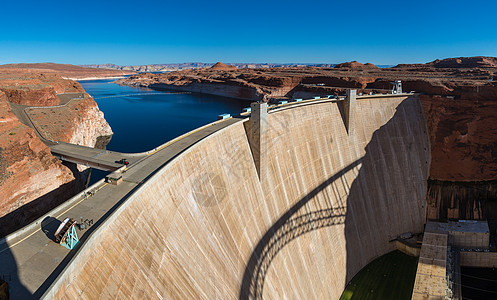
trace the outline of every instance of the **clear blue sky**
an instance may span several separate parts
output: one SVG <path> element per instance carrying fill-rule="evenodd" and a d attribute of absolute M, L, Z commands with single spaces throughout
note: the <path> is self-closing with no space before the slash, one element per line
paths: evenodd
<path fill-rule="evenodd" d="M 82 1 L 60 0 L 36 1 L 10 0 L 2 1 L 0 21 L 0 64 L 23 62 L 51 62 L 76 64 L 113 63 L 124 65 L 199 61 L 204 62 L 282 62 L 336 63 L 353 60 L 383 64 L 425 62 L 440 58 L 460 56 L 497 56 L 497 0 L 437 1 L 316 1 L 312 0 L 288 1 L 259 0 L 203 1 L 194 0 L 162 1 L 126 1 L 90 0 Z"/>

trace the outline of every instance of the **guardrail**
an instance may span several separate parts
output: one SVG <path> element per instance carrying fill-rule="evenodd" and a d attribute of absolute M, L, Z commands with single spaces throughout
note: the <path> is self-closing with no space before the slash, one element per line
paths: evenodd
<path fill-rule="evenodd" d="M 287 107 L 297 107 L 301 105 L 301 104 L 318 103 L 332 101 L 341 101 L 345 100 L 345 96 L 326 95 L 328 96 L 318 97 L 318 96 L 308 99 L 297 98 L 297 99 L 281 101 L 277 104 L 268 105 L 268 112 L 273 111 L 280 108 Z M 410 92 L 408 93 L 403 93 L 395 94 L 387 93 L 383 94 L 361 95 L 357 95 L 357 99 L 377 98 L 388 97 L 393 97 L 413 95 L 415 92 Z M 240 114 L 240 116 L 249 116 L 251 113 L 250 107 L 246 107 L 248 108 L 244 108 Z"/>
<path fill-rule="evenodd" d="M 5 245 L 9 242 L 34 229 L 39 225 L 41 226 L 41 222 L 47 217 L 54 216 L 52 217 L 58 218 L 66 212 L 80 201 L 87 200 L 89 192 L 95 192 L 99 190 L 106 185 L 105 178 L 103 178 L 84 190 L 73 196 L 45 214 L 29 224 L 6 236 L 0 239 L 0 247 Z M 125 166 L 124 166 L 115 171 L 121 171 L 125 169 Z M 0 252 L 5 251 L 5 248 L 0 250 Z M 10 247 L 13 245 L 8 245 L 6 248 Z"/>
<path fill-rule="evenodd" d="M 132 157 L 143 156 L 147 156 L 152 154 L 168 146 L 173 143 L 186 137 L 194 133 L 214 125 L 218 124 L 227 120 L 231 119 L 232 117 L 229 118 L 215 121 L 197 128 L 191 131 L 181 135 L 158 146 L 148 151 L 136 153 L 125 153 L 119 152 L 122 153 L 124 157 L 125 156 Z"/>

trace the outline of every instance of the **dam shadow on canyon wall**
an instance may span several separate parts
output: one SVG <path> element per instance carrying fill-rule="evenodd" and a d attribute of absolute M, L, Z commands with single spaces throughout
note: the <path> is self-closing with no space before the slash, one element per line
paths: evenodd
<path fill-rule="evenodd" d="M 411 102 L 418 101 L 414 98 L 405 100 L 396 107 L 396 112 L 388 122 L 375 131 L 366 147 L 364 156 L 351 163 L 324 181 L 299 200 L 276 221 L 258 242 L 246 265 L 240 290 L 239 299 L 263 299 L 277 296 L 313 298 L 318 299 L 326 295 L 334 295 L 339 297 L 344 288 L 358 272 L 370 262 L 394 249 L 392 244 L 388 240 L 406 231 L 422 231 L 425 218 L 425 197 L 430 159 L 429 144 L 422 110 Z M 320 293 L 315 290 L 310 294 L 283 291 L 264 293 L 265 281 L 272 263 L 285 247 L 301 236 L 332 227 L 342 225 L 345 244 L 345 275 L 342 289 L 331 293 Z M 316 259 L 313 268 L 322 269 L 331 269 L 337 266 Z M 323 287 L 334 285 L 327 278 L 313 278 L 322 281 Z M 346 175 L 350 172 L 357 176 L 352 182 L 348 181 Z M 303 272 L 287 276 L 289 278 L 302 276 Z M 343 108 L 339 107 L 341 117 L 345 121 Z M 416 120 L 414 128 L 409 118 Z M 320 241 L 334 243 L 332 239 Z M 337 254 L 329 252 L 330 257 Z M 303 253 L 293 253 L 297 256 Z"/>
<path fill-rule="evenodd" d="M 359 270 L 376 258 L 394 249 L 391 239 L 403 232 L 422 232 L 425 219 L 425 197 L 430 159 L 430 147 L 423 110 L 417 96 L 366 97 L 357 101 L 355 131 L 349 135 L 344 125 L 338 102 L 304 105 L 271 113 L 268 118 L 267 176 L 259 180 L 243 123 L 236 123 L 208 137 L 186 151 L 165 166 L 130 197 L 95 230 L 45 295 L 58 299 L 64 296 L 94 298 L 104 294 L 130 298 L 143 297 L 189 298 L 260 299 L 265 298 L 338 299 L 346 285 Z"/>

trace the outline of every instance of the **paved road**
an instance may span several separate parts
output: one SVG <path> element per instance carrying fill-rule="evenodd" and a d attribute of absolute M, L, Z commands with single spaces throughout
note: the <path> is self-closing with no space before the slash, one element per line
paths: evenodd
<path fill-rule="evenodd" d="M 118 152 L 88 147 L 72 144 L 59 142 L 58 144 L 50 145 L 51 151 L 53 155 L 60 159 L 98 169 L 109 171 L 113 171 L 123 166 L 123 165 L 117 162 L 121 159 L 126 158 L 131 165 L 136 162 L 141 158 L 147 155 L 144 154 L 131 156 Z"/>
<path fill-rule="evenodd" d="M 75 250 L 70 251 L 51 240 L 53 233 L 64 218 L 70 217 L 79 222 L 81 217 L 84 219 L 93 220 L 94 225 L 86 230 L 76 229 L 81 242 L 87 239 L 92 230 L 100 224 L 137 188 L 148 178 L 179 154 L 202 139 L 219 130 L 242 120 L 241 118 L 232 118 L 227 120 L 216 122 L 193 131 L 164 145 L 149 153 L 135 154 L 128 155 L 117 152 L 96 149 L 69 144 L 50 145 L 55 152 L 63 153 L 67 155 L 84 152 L 88 160 L 112 162 L 125 156 L 130 161 L 130 165 L 123 173 L 123 183 L 117 186 L 104 184 L 93 196 L 75 200 L 66 210 L 58 212 L 14 238 L 10 239 L 5 243 L 0 243 L 0 278 L 5 277 L 10 285 L 12 299 L 23 299 L 41 296 L 68 262 L 74 254 Z"/>
<path fill-rule="evenodd" d="M 143 156 L 135 156 L 129 159 L 125 154 L 107 150 L 81 146 L 73 144 L 52 141 L 45 138 L 43 134 L 38 129 L 30 118 L 29 113 L 26 109 L 33 107 L 12 103 L 10 103 L 12 110 L 20 122 L 34 129 L 37 136 L 46 144 L 51 148 L 52 153 L 60 159 L 84 165 L 91 167 L 108 171 L 113 171 L 123 166 L 116 162 L 122 158 L 126 158 L 131 163 L 136 161 Z M 83 99 L 89 96 L 85 93 L 68 93 L 64 94 L 59 94 L 60 103 L 58 106 L 64 106 L 72 100 L 75 99 Z M 57 106 L 49 106 L 46 108 L 52 108 Z"/>
<path fill-rule="evenodd" d="M 13 112 L 19 120 L 23 124 L 34 129 L 35 133 L 43 142 L 49 146 L 54 145 L 55 143 L 45 138 L 43 135 L 34 124 L 26 111 L 27 108 L 30 108 L 34 106 L 28 106 L 9 102 L 11 108 Z M 59 106 L 63 106 L 70 102 L 73 99 L 83 99 L 89 96 L 85 93 L 67 93 L 63 94 L 59 94 L 57 95 L 60 101 L 60 104 L 56 106 L 48 106 L 45 108 L 51 108 Z"/>
<path fill-rule="evenodd" d="M 70 101 L 73 99 L 84 99 L 88 98 L 88 94 L 87 93 L 83 93 L 79 92 L 81 93 L 69 93 L 59 94 L 57 95 L 60 101 L 60 104 L 58 105 L 66 105 Z"/>
<path fill-rule="evenodd" d="M 209 126 L 193 131 L 153 152 L 141 157 L 134 158 L 127 170 L 122 174 L 124 182 L 117 186 L 106 184 L 92 196 L 86 199 L 79 200 L 65 211 L 53 216 L 46 221 L 5 244 L 0 244 L 0 277 L 5 276 L 10 286 L 13 299 L 24 299 L 31 298 L 36 291 L 35 297 L 40 297 L 76 250 L 70 251 L 51 240 L 51 236 L 62 220 L 67 217 L 75 218 L 79 224 L 80 217 L 93 220 L 94 224 L 90 229 L 83 231 L 76 229 L 80 240 L 84 241 L 92 230 L 105 220 L 106 216 L 116 209 L 142 182 L 152 175 L 172 159 L 191 146 L 214 132 L 242 120 L 237 117 L 220 122 L 213 123 Z"/>

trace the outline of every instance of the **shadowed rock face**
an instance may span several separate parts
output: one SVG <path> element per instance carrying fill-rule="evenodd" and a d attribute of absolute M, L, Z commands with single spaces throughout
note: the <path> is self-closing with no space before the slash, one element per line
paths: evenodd
<path fill-rule="evenodd" d="M 244 124 L 236 123 L 202 140 L 167 164 L 130 196 L 123 205 L 95 230 L 48 292 L 47 298 L 96 298 L 104 294 L 121 298 L 222 299 L 296 298 L 301 299 L 338 299 L 347 283 L 364 266 L 375 258 L 392 250 L 394 246 L 388 241 L 402 232 L 422 232 L 425 216 L 425 196 L 430 159 L 428 134 L 420 100 L 414 97 L 357 100 L 355 135 L 348 136 L 340 111 L 340 104 L 331 102 L 298 107 L 268 114 L 267 175 L 260 181 L 253 159 Z"/>

